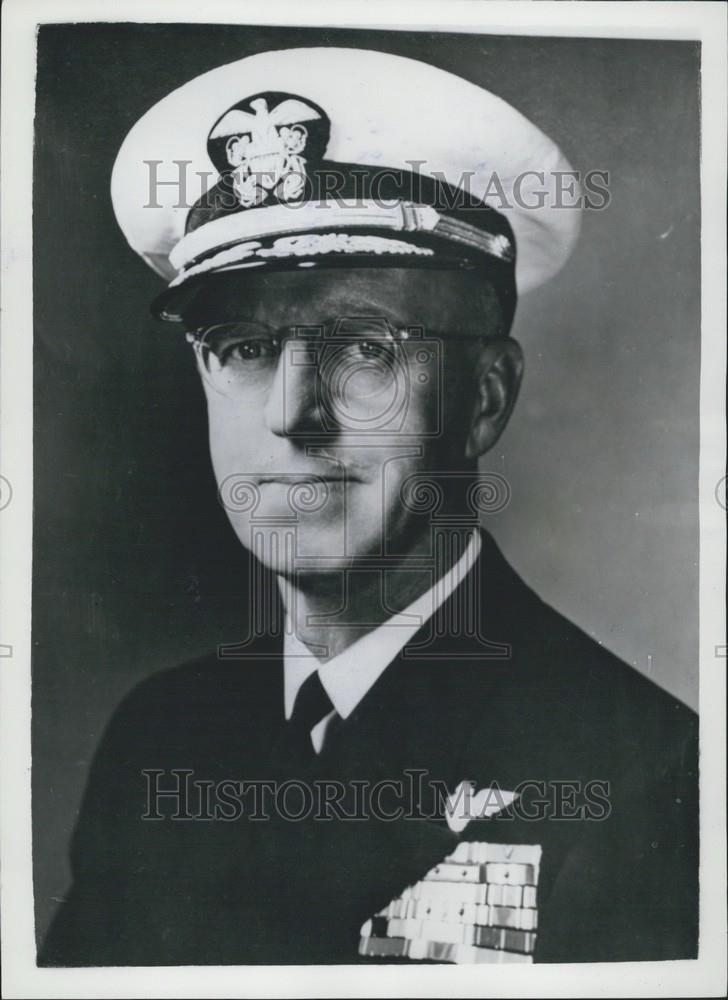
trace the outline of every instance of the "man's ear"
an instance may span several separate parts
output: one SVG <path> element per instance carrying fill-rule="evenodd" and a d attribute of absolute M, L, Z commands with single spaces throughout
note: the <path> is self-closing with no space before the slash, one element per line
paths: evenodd
<path fill-rule="evenodd" d="M 487 341 L 483 346 L 476 361 L 476 396 L 470 428 L 466 444 L 466 458 L 476 458 L 484 454 L 494 446 L 508 422 L 516 401 L 522 378 L 524 365 L 523 353 L 518 342 L 510 338 Z"/>

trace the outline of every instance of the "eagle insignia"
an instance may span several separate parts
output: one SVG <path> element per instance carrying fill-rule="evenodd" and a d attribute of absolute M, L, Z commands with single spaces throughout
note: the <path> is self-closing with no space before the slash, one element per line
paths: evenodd
<path fill-rule="evenodd" d="M 292 95 L 262 94 L 245 100 L 231 108 L 218 120 L 209 134 L 208 147 L 211 158 L 222 175 L 227 176 L 241 208 L 257 207 L 269 201 L 290 202 L 301 198 L 305 190 L 307 157 L 303 155 L 309 145 L 311 127 L 316 129 L 312 138 L 320 140 L 323 125 L 328 136 L 328 121 L 323 111 L 310 102 Z M 319 140 L 314 146 L 322 146 Z"/>

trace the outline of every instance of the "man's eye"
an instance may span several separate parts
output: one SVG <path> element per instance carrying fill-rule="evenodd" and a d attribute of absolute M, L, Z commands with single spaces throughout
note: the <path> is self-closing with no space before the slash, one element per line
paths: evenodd
<path fill-rule="evenodd" d="M 393 349 L 393 343 L 379 339 L 362 339 L 357 342 L 357 350 L 362 357 L 369 359 L 378 359 L 391 357 Z"/>
<path fill-rule="evenodd" d="M 232 364 L 249 364 L 255 362 L 272 360 L 278 356 L 278 348 L 274 341 L 262 340 L 247 340 L 222 346 L 217 353 L 218 361 L 221 366 Z"/>

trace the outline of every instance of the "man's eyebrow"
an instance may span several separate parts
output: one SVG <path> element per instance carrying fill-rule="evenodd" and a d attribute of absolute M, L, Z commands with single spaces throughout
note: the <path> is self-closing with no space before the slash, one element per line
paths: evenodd
<path fill-rule="evenodd" d="M 242 305 L 240 310 L 229 310 L 227 318 L 221 313 L 219 318 L 214 322 L 210 319 L 206 322 L 188 322 L 188 326 L 195 326 L 199 328 L 241 321 L 255 323 L 277 329 L 332 327 L 346 319 L 386 319 L 394 329 L 424 326 L 418 318 L 407 317 L 395 306 L 388 307 L 377 301 L 375 297 L 359 291 L 352 294 L 350 301 L 344 295 L 340 305 L 334 306 L 319 302 L 315 296 L 307 303 L 295 303 L 295 308 L 290 311 L 296 314 L 290 321 L 272 322 L 261 313 L 255 304 Z"/>
<path fill-rule="evenodd" d="M 421 328 L 422 324 L 411 319 L 407 320 L 393 310 L 383 309 L 381 305 L 377 306 L 363 303 L 354 306 L 343 307 L 336 311 L 331 311 L 315 316 L 311 314 L 303 314 L 290 322 L 272 325 L 276 329 L 296 330 L 294 329 L 308 330 L 325 329 L 329 331 L 336 330 L 340 325 L 350 321 L 385 321 L 393 331 L 401 329 L 414 327 Z M 270 325 L 262 320 L 262 325 Z"/>
<path fill-rule="evenodd" d="M 352 298 L 351 302 L 343 303 L 336 314 L 327 315 L 321 322 L 325 324 L 337 323 L 343 319 L 353 318 L 358 319 L 385 318 L 397 327 L 416 325 L 420 324 L 407 319 L 397 311 L 395 307 L 386 307 L 365 293 L 358 292 Z"/>
<path fill-rule="evenodd" d="M 298 324 L 302 326 L 313 326 L 317 325 L 335 329 L 337 325 L 344 324 L 348 321 L 373 321 L 386 322 L 392 330 L 421 325 L 417 323 L 407 322 L 394 313 L 380 310 L 374 311 L 362 309 L 357 311 L 350 309 L 346 313 L 332 314 L 323 319 L 317 324 Z"/>

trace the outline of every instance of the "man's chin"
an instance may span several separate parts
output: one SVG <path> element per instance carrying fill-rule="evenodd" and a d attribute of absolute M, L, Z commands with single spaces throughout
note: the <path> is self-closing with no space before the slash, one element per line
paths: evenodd
<path fill-rule="evenodd" d="M 377 539 L 365 542 L 361 535 L 353 545 L 351 538 L 347 542 L 343 524 L 330 523 L 319 526 L 298 524 L 282 525 L 247 525 L 243 531 L 240 526 L 235 525 L 236 534 L 243 545 L 252 554 L 269 570 L 288 579 L 322 578 L 331 573 L 338 573 L 351 567 L 358 557 L 369 555 L 378 551 Z"/>

